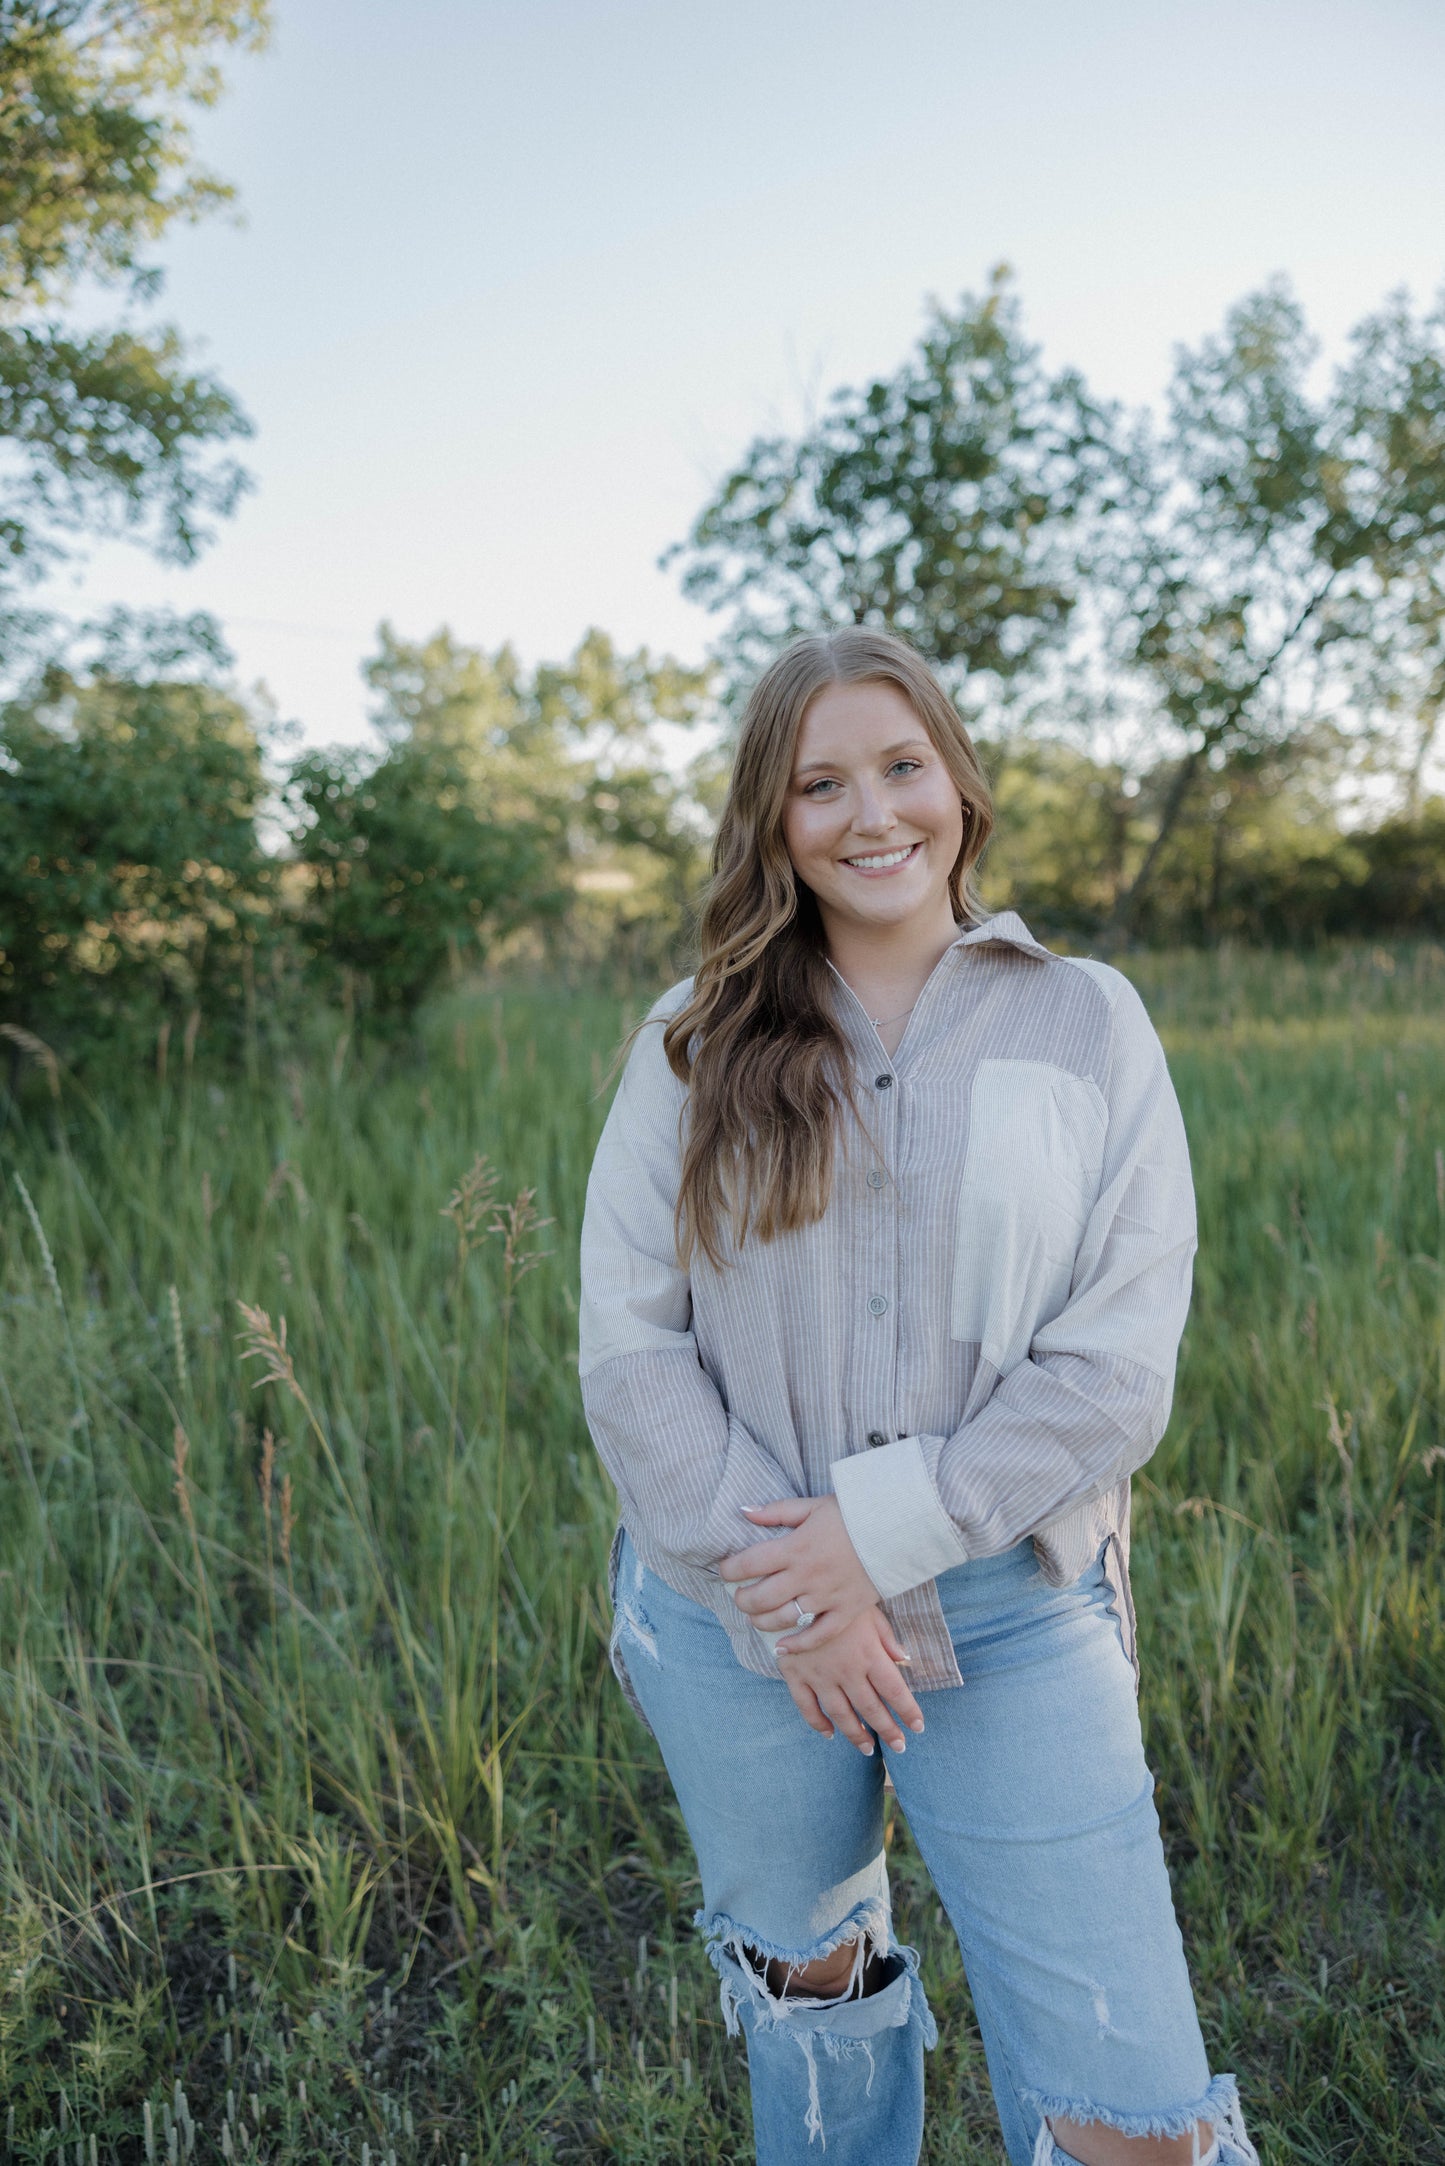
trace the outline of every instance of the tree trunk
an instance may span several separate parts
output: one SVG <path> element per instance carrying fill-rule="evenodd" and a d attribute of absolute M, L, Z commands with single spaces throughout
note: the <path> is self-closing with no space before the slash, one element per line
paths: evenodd
<path fill-rule="evenodd" d="M 1134 927 L 1142 899 L 1147 892 L 1164 849 L 1172 835 L 1210 742 L 1225 742 L 1250 703 L 1331 591 L 1339 573 L 1331 569 L 1306 601 L 1269 656 L 1262 663 L 1248 684 L 1235 694 L 1224 726 L 1216 726 L 1206 743 L 1183 757 L 1169 787 L 1162 810 L 1160 827 L 1131 886 L 1117 900 L 1105 930 L 1105 938 L 1110 944 L 1126 939 Z"/>
<path fill-rule="evenodd" d="M 1106 928 L 1106 940 L 1111 944 L 1127 939 L 1135 924 L 1140 905 L 1152 881 L 1159 861 L 1174 831 L 1204 757 L 1202 746 L 1185 753 L 1172 778 L 1161 811 L 1159 828 L 1132 883 L 1118 896 Z"/>
<path fill-rule="evenodd" d="M 1209 890 L 1205 916 L 1205 938 L 1211 944 L 1216 944 L 1220 937 L 1220 923 L 1223 895 L 1227 820 L 1233 806 L 1216 812 L 1211 835 L 1211 857 Z"/>
<path fill-rule="evenodd" d="M 1422 801 L 1425 770 L 1440 726 L 1445 701 L 1437 701 L 1426 707 L 1422 714 L 1420 731 L 1414 760 L 1407 777 L 1404 811 L 1408 819 L 1418 818 Z"/>

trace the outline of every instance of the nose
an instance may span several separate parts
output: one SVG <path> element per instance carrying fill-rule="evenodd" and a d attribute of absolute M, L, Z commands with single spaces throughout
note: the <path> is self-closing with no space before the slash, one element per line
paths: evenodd
<path fill-rule="evenodd" d="M 875 837 L 886 833 L 897 824 L 897 816 L 875 784 L 865 779 L 858 784 L 858 799 L 852 823 L 853 827 L 860 835 Z"/>

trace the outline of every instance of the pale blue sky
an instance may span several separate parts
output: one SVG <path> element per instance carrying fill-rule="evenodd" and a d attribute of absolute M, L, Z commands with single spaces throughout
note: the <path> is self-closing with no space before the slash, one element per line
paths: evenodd
<path fill-rule="evenodd" d="M 358 735 L 365 707 L 357 666 L 381 617 L 418 636 L 442 623 L 489 647 L 510 638 L 527 660 L 563 656 L 592 622 L 624 642 L 699 656 L 714 628 L 655 564 L 753 433 L 801 421 L 810 395 L 895 365 L 920 329 L 924 298 L 979 286 L 999 258 L 1015 264 L 1029 325 L 1055 362 L 1077 362 L 1098 390 L 1138 401 L 1158 394 L 1176 341 L 1197 339 L 1252 284 L 1288 272 L 1327 342 L 1401 283 L 1426 299 L 1445 278 L 1445 11 L 1436 0 L 1019 0 L 985 7 L 966 0 L 725 0 L 280 0 L 270 52 L 233 69 L 231 95 L 200 129 L 206 156 L 241 188 L 244 225 L 210 223 L 169 240 L 166 307 L 243 399 L 259 428 L 247 454 L 258 486 L 196 568 L 177 573 L 110 546 L 50 598 L 83 610 L 117 600 L 215 610 L 249 680 L 262 678 L 311 739 Z"/>

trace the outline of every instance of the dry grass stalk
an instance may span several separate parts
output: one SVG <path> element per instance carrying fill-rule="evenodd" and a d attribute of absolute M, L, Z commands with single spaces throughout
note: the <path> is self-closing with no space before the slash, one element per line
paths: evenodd
<path fill-rule="evenodd" d="M 485 1222 L 496 1209 L 496 1194 L 500 1179 L 485 1154 L 478 1153 L 439 1214 L 451 1220 L 456 1230 L 459 1253 L 464 1256 L 475 1245 L 477 1237 L 492 1230 Z"/>
<path fill-rule="evenodd" d="M 58 1058 L 52 1049 L 35 1034 L 20 1026 L 0 1023 L 0 1037 L 6 1038 L 31 1057 L 44 1072 L 52 1099 L 58 1103 L 60 1096 L 60 1071 Z"/>
<path fill-rule="evenodd" d="M 292 1535 L 296 1522 L 291 1475 L 287 1473 L 283 1477 L 280 1490 L 280 1547 L 283 1560 L 289 1572 L 292 1554 Z"/>
<path fill-rule="evenodd" d="M 241 1360 L 260 1359 L 264 1365 L 262 1372 L 252 1379 L 257 1386 L 272 1382 L 280 1384 L 304 1405 L 305 1401 L 295 1374 L 294 1363 L 287 1347 L 287 1322 L 283 1315 L 274 1326 L 267 1312 L 239 1300 L 236 1305 L 246 1325 L 242 1335 Z"/>
<path fill-rule="evenodd" d="M 536 1190 L 523 1188 L 509 1204 L 497 1208 L 486 1230 L 488 1234 L 502 1236 L 505 1297 L 509 1303 L 516 1284 L 551 1255 L 552 1251 L 535 1246 L 536 1237 L 555 1222 L 538 1214 L 535 1202 Z"/>

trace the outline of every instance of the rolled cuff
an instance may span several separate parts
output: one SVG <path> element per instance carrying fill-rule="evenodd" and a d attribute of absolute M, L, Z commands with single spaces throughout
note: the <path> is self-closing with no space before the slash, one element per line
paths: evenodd
<path fill-rule="evenodd" d="M 968 1553 L 957 1526 L 943 1506 L 926 1465 L 920 1437 L 908 1437 L 835 1462 L 831 1470 L 835 1491 L 850 1540 L 870 1579 L 884 1600 L 900 1594 L 965 1561 Z"/>

